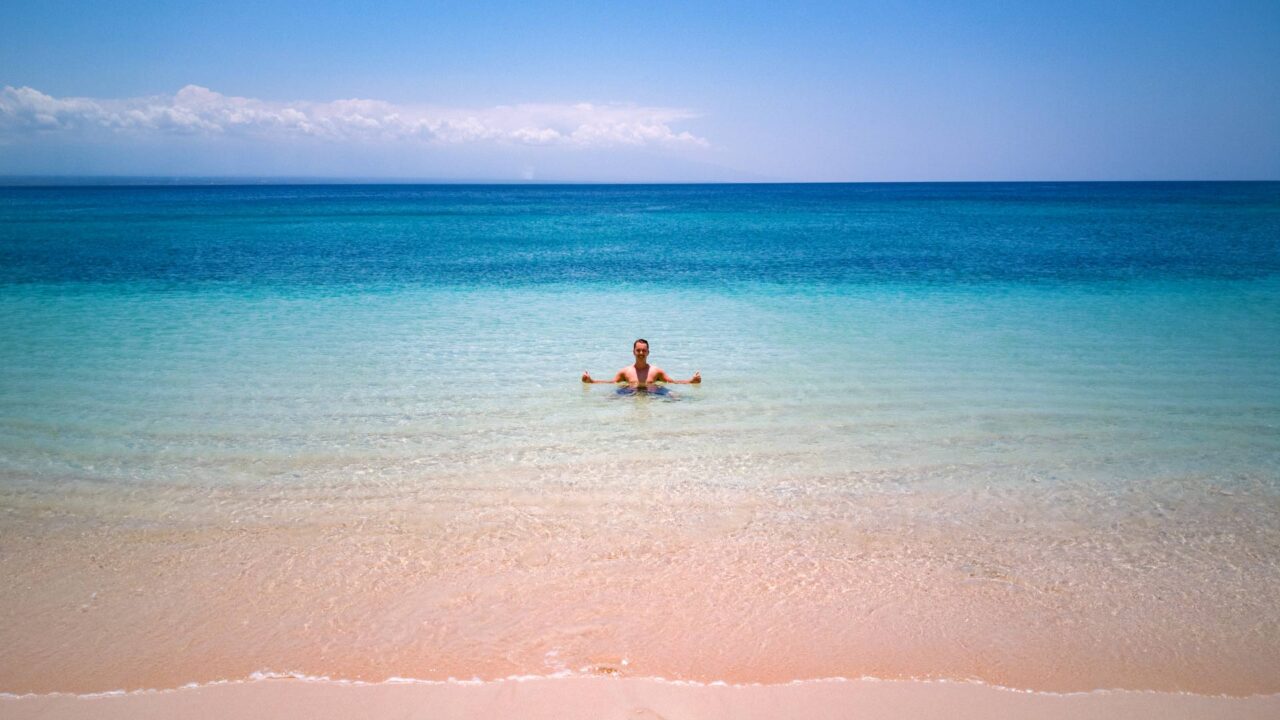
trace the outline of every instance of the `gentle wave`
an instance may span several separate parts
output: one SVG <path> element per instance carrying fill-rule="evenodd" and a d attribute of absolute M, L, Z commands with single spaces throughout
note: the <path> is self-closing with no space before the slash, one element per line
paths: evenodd
<path fill-rule="evenodd" d="M 673 686 L 692 687 L 789 687 L 831 683 L 859 683 L 863 682 L 979 686 L 1007 692 L 1048 697 L 1075 697 L 1120 694 L 1133 694 L 1174 697 L 1232 698 L 1280 698 L 1280 693 L 1263 693 L 1243 695 L 1217 694 L 1120 688 L 1103 688 L 1081 691 L 1062 692 L 1012 687 L 966 678 L 926 678 L 830 677 L 788 680 L 775 683 L 683 680 L 652 676 L 612 676 L 584 671 L 567 670 L 544 675 L 515 675 L 493 679 L 471 678 L 424 679 L 393 676 L 380 681 L 370 681 L 310 675 L 297 672 L 257 671 L 244 678 L 193 682 L 170 688 L 121 689 L 86 693 L 53 692 L 20 694 L 0 692 L 0 699 L 24 699 L 62 697 L 89 699 L 140 696 L 175 693 L 204 688 L 284 680 L 352 687 L 371 687 L 395 685 L 414 685 L 467 687 L 526 682 L 543 682 L 569 679 L 624 680 L 659 683 Z"/>

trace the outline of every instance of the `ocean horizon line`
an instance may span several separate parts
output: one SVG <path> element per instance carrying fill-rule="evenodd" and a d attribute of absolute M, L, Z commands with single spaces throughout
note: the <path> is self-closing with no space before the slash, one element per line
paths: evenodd
<path fill-rule="evenodd" d="M 455 178 L 354 176 L 164 175 L 0 175 L 0 188 L 40 187 L 151 187 L 272 186 L 379 185 L 388 186 L 441 186 L 620 187 L 793 186 L 855 186 L 946 185 L 1120 185 L 1263 184 L 1280 183 L 1280 178 L 1230 179 L 1085 179 L 881 180 L 815 181 L 803 180 L 719 181 L 662 181 L 540 180 L 490 178 Z"/>

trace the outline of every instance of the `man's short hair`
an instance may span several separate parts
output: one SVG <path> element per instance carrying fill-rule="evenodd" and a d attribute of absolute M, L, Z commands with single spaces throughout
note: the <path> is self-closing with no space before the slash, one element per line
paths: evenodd
<path fill-rule="evenodd" d="M 637 344 L 641 343 L 645 344 L 647 349 L 649 347 L 649 343 L 646 339 L 640 338 L 633 341 L 633 351 Z"/>

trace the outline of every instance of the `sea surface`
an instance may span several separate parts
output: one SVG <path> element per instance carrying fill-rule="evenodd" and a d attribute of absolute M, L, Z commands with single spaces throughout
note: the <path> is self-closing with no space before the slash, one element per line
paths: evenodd
<path fill-rule="evenodd" d="M 237 186 L 0 188 L 0 648 L 0 692 L 95 692 L 284 673 L 364 680 L 598 673 L 706 681 L 769 682 L 832 677 L 950 678 L 1053 691 L 1116 687 L 1239 694 L 1280 692 L 1280 183 L 975 183 L 939 184 L 580 186 Z M 633 339 L 649 340 L 652 362 L 680 379 L 700 371 L 704 381 L 660 396 L 626 395 L 578 381 L 584 369 L 603 379 L 630 362 Z"/>

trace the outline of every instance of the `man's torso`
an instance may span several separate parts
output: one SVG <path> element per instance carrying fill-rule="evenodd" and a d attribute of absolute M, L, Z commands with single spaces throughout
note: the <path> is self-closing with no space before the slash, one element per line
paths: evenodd
<path fill-rule="evenodd" d="M 620 373 L 628 384 L 633 387 L 639 387 L 652 385 L 659 380 L 665 380 L 665 373 L 659 368 L 652 365 L 648 365 L 642 369 L 638 369 L 634 364 L 623 369 Z"/>

